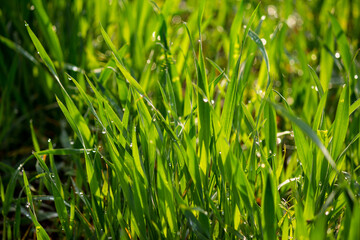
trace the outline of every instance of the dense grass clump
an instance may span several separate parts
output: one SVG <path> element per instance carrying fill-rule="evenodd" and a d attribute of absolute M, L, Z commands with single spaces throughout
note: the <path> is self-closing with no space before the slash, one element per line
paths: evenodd
<path fill-rule="evenodd" d="M 337 1 L 256 1 L 149 1 L 145 0 L 95 1 L 49 1 L 33 0 L 29 3 L 14 1 L 2 1 L 0 12 L 0 94 L 0 157 L 1 231 L 2 239 L 90 239 L 325 239 L 360 239 L 360 110 L 359 50 L 360 44 L 360 2 L 351 0 Z"/>

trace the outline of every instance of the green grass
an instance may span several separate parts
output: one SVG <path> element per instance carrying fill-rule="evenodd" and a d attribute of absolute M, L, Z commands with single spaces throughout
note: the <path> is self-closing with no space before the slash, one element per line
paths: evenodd
<path fill-rule="evenodd" d="M 1 239 L 76 239 L 80 238 L 120 239 L 360 239 L 360 111 L 359 92 L 360 1 L 340 1 L 255 1 L 89 1 L 78 0 L 70 2 L 32 0 L 29 4 L 22 1 L 3 1 L 0 10 L 0 94 L 0 155 Z"/>

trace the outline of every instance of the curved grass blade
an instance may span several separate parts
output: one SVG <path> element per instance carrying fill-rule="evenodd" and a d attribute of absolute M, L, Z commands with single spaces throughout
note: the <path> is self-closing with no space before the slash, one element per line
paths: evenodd
<path fill-rule="evenodd" d="M 271 102 L 271 103 L 277 111 L 278 112 L 283 116 L 287 118 L 302 130 L 302 132 L 309 136 L 311 140 L 315 143 L 322 152 L 325 157 L 334 170 L 338 173 L 339 171 L 337 168 L 336 164 L 328 151 L 321 141 L 309 126 L 304 122 L 300 119 L 296 117 L 291 113 L 285 109 L 285 108 L 278 104 Z"/>
<path fill-rule="evenodd" d="M 58 37 L 53 29 L 53 25 L 52 25 L 48 16 L 45 9 L 44 8 L 41 0 L 32 0 L 32 4 L 33 3 L 35 8 L 35 12 L 39 21 L 41 27 L 48 41 L 48 46 L 49 44 L 50 49 L 53 53 L 53 55 L 61 64 L 63 61 L 63 55 Z"/>

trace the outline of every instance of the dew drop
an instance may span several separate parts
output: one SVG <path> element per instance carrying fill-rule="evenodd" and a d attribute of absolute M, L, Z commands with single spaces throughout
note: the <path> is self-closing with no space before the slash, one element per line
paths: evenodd
<path fill-rule="evenodd" d="M 205 103 L 209 101 L 208 100 L 207 98 L 203 98 L 203 100 Z"/>
<path fill-rule="evenodd" d="M 48 143 L 52 142 L 51 141 L 50 137 L 48 140 Z"/>
<path fill-rule="evenodd" d="M 279 145 L 281 142 L 281 138 L 277 138 L 276 140 L 276 144 Z"/>
<path fill-rule="evenodd" d="M 355 74 L 354 79 L 358 79 L 358 75 L 356 75 Z"/>
<path fill-rule="evenodd" d="M 130 148 L 132 148 L 132 143 L 130 143 Z"/>
<path fill-rule="evenodd" d="M 329 211 L 326 211 L 325 214 L 326 216 L 329 215 Z"/>
<path fill-rule="evenodd" d="M 26 27 L 29 26 L 26 22 L 25 25 Z"/>
<path fill-rule="evenodd" d="M 340 54 L 341 53 L 337 52 L 336 51 L 335 56 L 338 60 L 340 58 Z"/>
<path fill-rule="evenodd" d="M 106 129 L 103 129 L 102 132 L 102 134 L 106 134 Z"/>
<path fill-rule="evenodd" d="M 214 103 L 214 100 L 211 100 L 211 104 L 214 105 L 215 101 Z"/>
<path fill-rule="evenodd" d="M 25 206 L 27 208 L 29 208 L 30 207 L 30 203 L 28 201 Z"/>
<path fill-rule="evenodd" d="M 23 164 L 20 164 L 18 168 L 19 172 L 22 168 L 23 166 Z"/>
<path fill-rule="evenodd" d="M 266 166 L 263 162 L 261 165 L 261 168 L 265 168 Z"/>

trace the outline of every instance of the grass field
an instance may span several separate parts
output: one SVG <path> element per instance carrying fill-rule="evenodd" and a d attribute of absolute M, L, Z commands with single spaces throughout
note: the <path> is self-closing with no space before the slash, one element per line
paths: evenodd
<path fill-rule="evenodd" d="M 117 0 L 31 1 L 13 0 L 0 2 L 0 190 L 1 200 L 0 235 L 5 239 L 278 239 L 360 239 L 360 79 L 360 56 L 360 0 L 256 1 Z"/>

